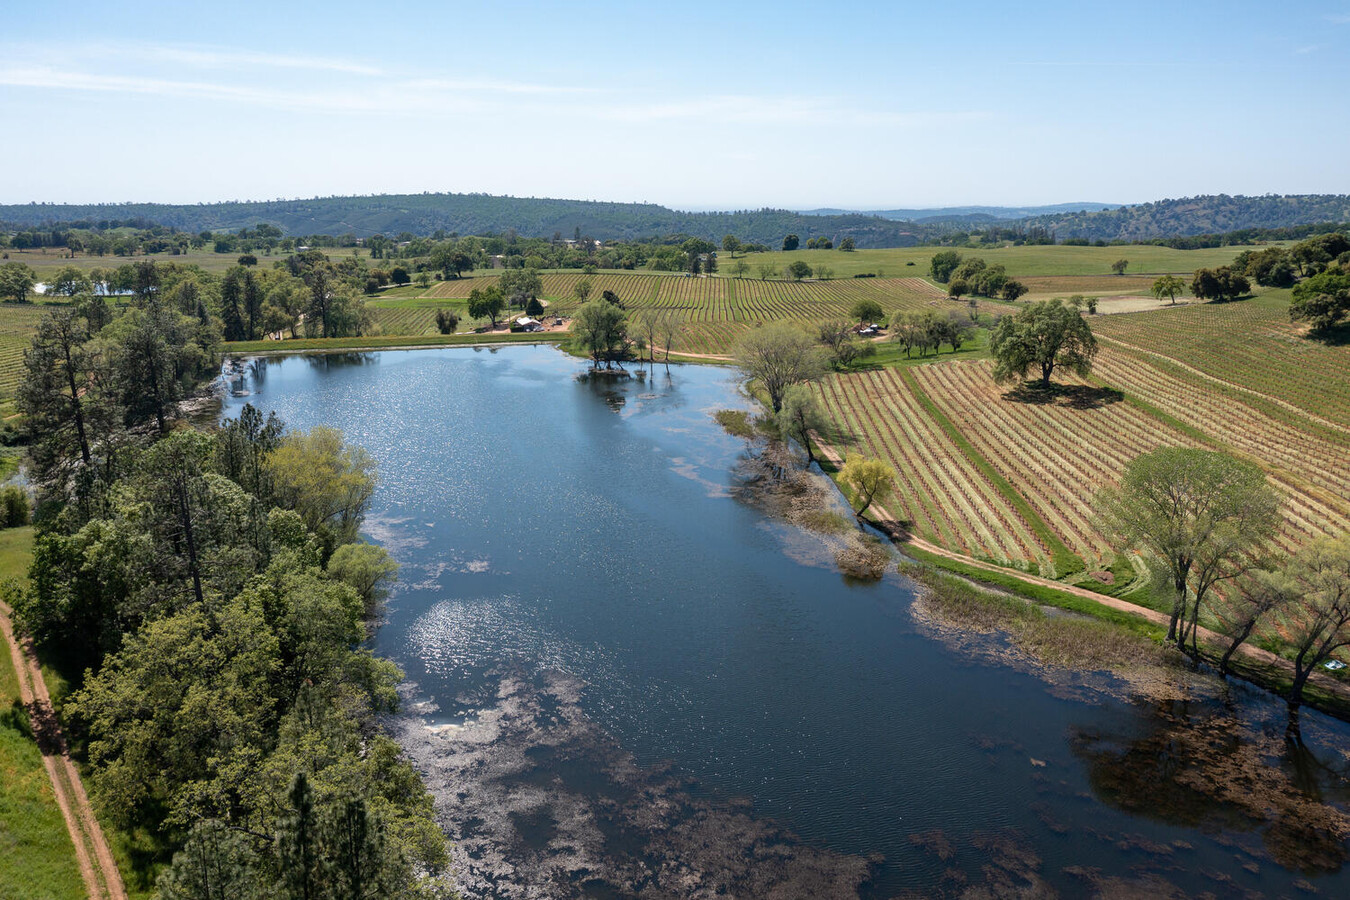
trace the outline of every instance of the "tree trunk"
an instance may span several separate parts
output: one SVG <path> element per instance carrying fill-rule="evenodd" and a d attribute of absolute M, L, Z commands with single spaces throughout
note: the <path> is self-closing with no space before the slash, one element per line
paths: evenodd
<path fill-rule="evenodd" d="M 178 485 L 179 511 L 181 524 L 184 532 L 190 572 L 192 579 L 195 598 L 199 605 L 203 605 L 203 593 L 197 559 L 194 535 L 191 521 L 190 510 L 187 498 L 187 485 L 181 480 Z"/>
<path fill-rule="evenodd" d="M 1232 657 L 1239 647 L 1248 638 L 1256 623 L 1257 619 L 1253 617 L 1245 622 L 1237 637 L 1232 641 L 1220 660 L 1220 675 L 1226 677 L 1229 673 L 1229 663 Z"/>
<path fill-rule="evenodd" d="M 155 416 L 160 434 L 166 434 L 166 427 L 163 409 L 163 403 L 159 385 L 158 368 L 155 362 L 153 348 L 147 355 L 148 372 L 150 379 L 150 386 L 154 404 Z"/>
<path fill-rule="evenodd" d="M 78 388 L 75 376 L 73 363 L 68 344 L 64 349 L 69 386 L 72 402 L 74 418 L 80 444 L 82 460 L 86 465 L 90 463 L 91 456 L 87 439 Z"/>
<path fill-rule="evenodd" d="M 1184 580 L 1177 590 L 1177 595 L 1172 608 L 1166 640 L 1168 642 L 1173 642 L 1177 641 L 1178 637 L 1177 629 L 1178 623 L 1185 611 L 1185 586 Z"/>
<path fill-rule="evenodd" d="M 1304 668 L 1301 663 L 1296 661 L 1296 673 L 1290 691 L 1288 703 L 1291 711 L 1296 711 L 1302 703 L 1302 694 L 1308 679 L 1312 672 L 1312 665 Z"/>

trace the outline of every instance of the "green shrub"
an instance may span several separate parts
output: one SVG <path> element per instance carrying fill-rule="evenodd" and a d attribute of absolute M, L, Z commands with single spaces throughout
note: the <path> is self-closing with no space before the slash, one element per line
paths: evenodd
<path fill-rule="evenodd" d="M 20 487 L 16 485 L 8 485 L 0 490 L 0 527 L 7 528 L 24 526 L 30 523 L 30 507 L 27 493 Z"/>

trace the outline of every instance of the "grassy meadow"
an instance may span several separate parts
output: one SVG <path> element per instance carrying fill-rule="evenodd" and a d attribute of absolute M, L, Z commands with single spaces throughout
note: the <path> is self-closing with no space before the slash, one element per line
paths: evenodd
<path fill-rule="evenodd" d="M 1004 264 L 1011 277 L 1022 279 L 1041 276 L 1113 276 L 1111 265 L 1122 257 L 1130 262 L 1125 275 L 1191 274 L 1195 269 L 1229 264 L 1245 247 L 1229 247 L 1195 250 L 1178 250 L 1150 245 L 1125 245 L 1102 247 L 1086 247 L 1055 245 L 1033 245 L 958 250 L 964 257 L 982 257 L 988 264 Z M 794 261 L 803 260 L 814 269 L 822 265 L 833 269 L 835 277 L 850 277 L 859 273 L 874 273 L 880 277 L 927 276 L 929 261 L 934 253 L 946 248 L 912 247 L 850 251 L 828 250 L 800 250 L 743 255 L 755 278 L 759 263 L 771 263 L 783 271 Z M 719 266 L 725 274 L 735 262 L 725 252 L 719 254 Z"/>

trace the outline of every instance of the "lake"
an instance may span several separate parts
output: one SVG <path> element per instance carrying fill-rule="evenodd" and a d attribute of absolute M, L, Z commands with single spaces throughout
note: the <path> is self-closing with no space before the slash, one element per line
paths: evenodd
<path fill-rule="evenodd" d="M 1300 745 L 1285 742 L 1283 703 L 1243 684 L 1160 699 L 1131 696 L 1109 675 L 1046 674 L 1010 655 L 999 637 L 942 636 L 912 616 L 913 585 L 895 573 L 868 585 L 842 579 L 814 537 L 769 519 L 730 492 L 747 443 L 721 432 L 709 413 L 724 407 L 751 408 L 727 368 L 659 365 L 644 379 L 584 378 L 585 365 L 548 346 L 402 351 L 253 360 L 225 416 L 249 401 L 298 429 L 333 424 L 378 460 L 381 481 L 364 531 L 401 562 L 400 581 L 372 645 L 406 672 L 404 712 L 388 724 L 428 778 L 468 897 L 922 896 L 980 890 L 987 896 L 1197 895 L 1350 896 L 1344 810 L 1350 795 L 1350 726 L 1307 710 Z"/>

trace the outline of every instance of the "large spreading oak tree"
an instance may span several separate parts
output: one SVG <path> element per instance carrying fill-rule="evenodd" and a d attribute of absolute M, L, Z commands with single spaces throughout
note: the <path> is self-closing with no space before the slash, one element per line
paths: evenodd
<path fill-rule="evenodd" d="M 1063 303 L 1059 298 L 1033 304 L 1022 309 L 1017 314 L 1000 319 L 990 340 L 991 351 L 995 360 L 994 378 L 1000 383 L 1025 379 L 1029 371 L 1039 370 L 1041 386 L 1048 387 L 1055 368 L 1066 368 L 1081 376 L 1089 374 L 1097 349 L 1097 343 L 1087 322 L 1076 309 Z"/>

